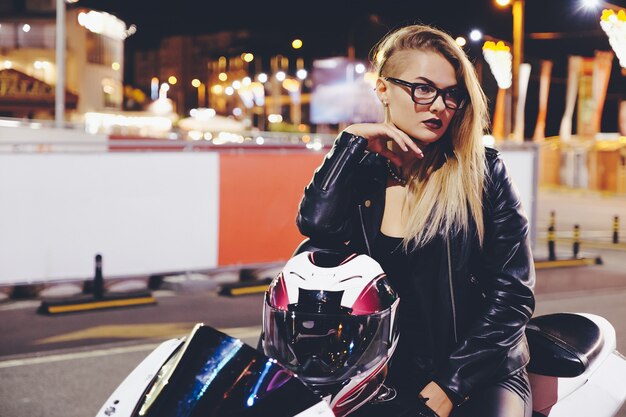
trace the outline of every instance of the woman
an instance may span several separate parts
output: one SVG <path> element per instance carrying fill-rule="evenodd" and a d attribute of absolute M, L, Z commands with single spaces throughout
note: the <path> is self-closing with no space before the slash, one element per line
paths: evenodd
<path fill-rule="evenodd" d="M 376 93 L 385 109 L 385 123 L 353 124 L 344 130 L 305 190 L 297 218 L 298 227 L 314 246 L 345 248 L 370 255 L 380 263 L 400 295 L 400 343 L 394 355 L 387 381 L 399 394 L 390 404 L 371 405 L 358 411 L 357 415 L 391 415 L 417 396 L 440 417 L 481 416 L 530 417 L 531 397 L 525 366 L 530 359 L 524 329 L 534 309 L 534 269 L 528 241 L 528 224 L 517 195 L 498 153 L 481 145 L 488 120 L 486 101 L 470 61 L 449 35 L 428 26 L 412 25 L 388 34 L 373 51 L 378 72 Z"/>

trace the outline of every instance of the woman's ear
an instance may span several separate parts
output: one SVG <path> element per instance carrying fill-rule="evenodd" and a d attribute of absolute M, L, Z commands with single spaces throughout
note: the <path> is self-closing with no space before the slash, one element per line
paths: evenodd
<path fill-rule="evenodd" d="M 389 101 L 387 95 L 387 86 L 383 79 L 379 77 L 376 82 L 376 86 L 375 88 L 376 94 L 378 98 L 385 107 L 387 107 Z"/>

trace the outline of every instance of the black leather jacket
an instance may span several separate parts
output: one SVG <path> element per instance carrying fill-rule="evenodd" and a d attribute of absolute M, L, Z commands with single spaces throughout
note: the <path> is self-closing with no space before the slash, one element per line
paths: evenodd
<path fill-rule="evenodd" d="M 449 305 L 449 316 L 438 319 L 453 322 L 441 324 L 451 328 L 454 341 L 450 347 L 447 363 L 437 371 L 434 380 L 450 395 L 453 402 L 458 404 L 468 397 L 473 389 L 495 382 L 523 368 L 529 362 L 529 352 L 525 334 L 525 326 L 534 311 L 533 289 L 535 278 L 532 255 L 528 241 L 528 223 L 521 207 L 518 194 L 513 186 L 502 161 L 495 150 L 486 147 L 488 170 L 486 189 L 483 200 L 485 234 L 483 248 L 479 244 L 473 224 L 468 235 L 444 236 L 441 232 L 432 244 L 437 244 L 444 252 L 438 265 L 430 265 L 427 271 L 419 270 L 420 274 L 436 274 L 439 282 L 445 281 L 446 297 L 441 301 Z M 323 163 L 316 171 L 310 184 L 306 187 L 297 218 L 297 224 L 302 234 L 309 237 L 313 246 L 327 248 L 348 246 L 356 252 L 371 254 L 370 248 L 380 229 L 384 208 L 387 173 L 386 160 L 377 154 L 366 152 L 367 140 L 344 132 L 338 138 Z"/>

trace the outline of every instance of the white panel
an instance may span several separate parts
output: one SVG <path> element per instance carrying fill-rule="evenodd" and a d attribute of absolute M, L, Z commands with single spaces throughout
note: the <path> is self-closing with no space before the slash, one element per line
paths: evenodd
<path fill-rule="evenodd" d="M 536 170 L 536 149 L 531 147 L 525 148 L 520 147 L 519 149 L 510 149 L 500 150 L 502 158 L 512 179 L 520 194 L 522 204 L 529 221 L 531 240 L 534 244 L 536 227 L 535 222 L 536 200 L 537 168 Z"/>
<path fill-rule="evenodd" d="M 137 153 L 42 154 L 0 154 L 0 283 L 17 283 L 93 277 L 95 254 L 102 253 L 104 276 L 108 277 L 210 268 L 217 265 L 219 189 L 219 155 L 210 153 Z"/>

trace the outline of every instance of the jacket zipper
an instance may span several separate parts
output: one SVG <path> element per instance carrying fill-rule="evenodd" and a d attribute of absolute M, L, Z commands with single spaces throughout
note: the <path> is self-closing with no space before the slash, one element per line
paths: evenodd
<path fill-rule="evenodd" d="M 370 247 L 365 228 L 362 210 L 362 206 L 360 203 L 358 206 L 360 218 L 361 226 L 368 253 L 368 254 L 371 258 L 372 254 L 370 248 Z"/>
<path fill-rule="evenodd" d="M 339 167 L 339 166 L 343 159 L 345 154 L 348 152 L 349 148 L 347 145 L 342 151 L 338 158 L 334 162 L 326 176 L 322 184 L 321 188 L 323 191 L 327 191 L 328 186 L 330 183 Z M 353 140 L 352 138 L 348 144 L 349 146 Z"/>
<path fill-rule="evenodd" d="M 446 239 L 447 247 L 448 274 L 451 301 L 453 320 L 453 327 L 454 333 L 455 343 L 458 343 L 457 325 L 456 318 L 456 314 L 455 299 L 452 278 L 451 254 L 450 246 L 450 242 L 448 238 Z"/>

